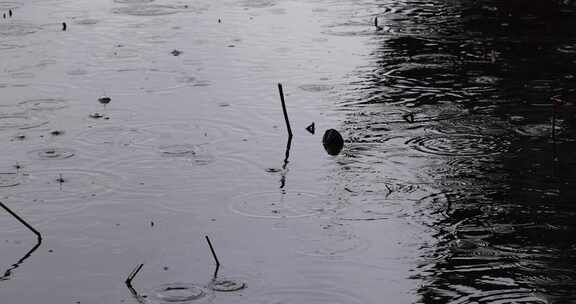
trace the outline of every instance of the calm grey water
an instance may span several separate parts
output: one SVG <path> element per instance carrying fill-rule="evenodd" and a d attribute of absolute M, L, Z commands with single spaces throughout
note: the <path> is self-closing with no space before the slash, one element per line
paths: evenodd
<path fill-rule="evenodd" d="M 10 214 L 0 211 L 0 302 L 5 303 L 455 303 L 576 303 L 576 248 L 574 237 L 576 164 L 573 159 L 576 68 L 576 16 L 569 4 L 474 1 L 221 0 L 17 0 L 0 2 L 0 200 L 42 233 L 42 243 Z M 340 130 L 347 142 L 338 156 L 329 156 L 321 145 L 322 134 L 331 127 Z M 277 87 L 282 82 L 295 138 L 288 143 Z M 214 262 L 204 236 L 209 234 L 222 265 L 213 281 Z M 123 282 L 138 264 L 145 263 L 128 288 Z M 552 106 L 552 95 L 567 104 Z M 101 96 L 112 98 L 108 105 L 98 103 Z M 304 129 L 315 121 L 315 135 Z"/>

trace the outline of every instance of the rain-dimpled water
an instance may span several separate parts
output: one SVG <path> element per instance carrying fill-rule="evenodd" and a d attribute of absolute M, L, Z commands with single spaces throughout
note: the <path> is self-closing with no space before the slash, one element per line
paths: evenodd
<path fill-rule="evenodd" d="M 576 147 L 576 9 L 572 1 L 380 0 L 0 0 L 0 302 L 57 304 L 182 303 L 263 303 L 355 304 L 398 303 L 576 303 L 575 187 L 576 169 L 573 152 Z M 278 87 L 282 83 L 286 110 L 284 114 Z"/>

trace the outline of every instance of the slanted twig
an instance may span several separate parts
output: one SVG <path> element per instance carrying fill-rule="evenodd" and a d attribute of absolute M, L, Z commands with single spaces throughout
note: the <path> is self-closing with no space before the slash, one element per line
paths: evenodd
<path fill-rule="evenodd" d="M 287 142 L 285 152 L 285 157 L 283 162 L 282 169 L 280 184 L 280 189 L 282 189 L 285 187 L 286 181 L 287 168 L 289 161 L 290 152 L 292 140 L 292 136 L 289 136 Z"/>
<path fill-rule="evenodd" d="M 283 92 L 283 88 L 281 83 L 278 83 L 279 95 L 280 95 L 283 112 L 287 128 L 289 138 L 291 138 L 293 135 L 289 120 L 286 108 L 284 96 Z"/>
<path fill-rule="evenodd" d="M 42 238 L 41 234 L 34 228 L 23 219 L 6 206 L 4 203 L 0 202 L 0 207 L 2 207 L 4 209 L 21 223 L 34 233 L 37 237 L 38 241 L 41 242 Z"/>
<path fill-rule="evenodd" d="M 214 259 L 216 263 L 217 268 L 219 268 L 220 264 L 219 260 L 216 254 L 212 244 L 209 237 L 207 236 L 205 236 L 206 240 L 208 244 Z"/>
<path fill-rule="evenodd" d="M 387 193 L 385 197 L 387 198 L 387 197 L 393 193 L 393 191 L 386 183 L 385 186 L 388 192 Z"/>
<path fill-rule="evenodd" d="M 21 258 L 14 264 L 9 268 L 6 270 L 2 276 L 0 276 L 0 281 L 7 280 L 8 280 L 14 270 L 21 266 L 40 246 L 42 244 L 42 240 L 41 239 L 37 239 L 37 243 Z"/>
<path fill-rule="evenodd" d="M 142 263 L 141 263 L 131 272 L 125 281 L 125 283 L 130 292 L 137 302 L 141 304 L 146 304 L 146 302 L 143 297 L 138 294 L 138 293 L 134 288 L 132 284 L 132 281 L 142 268 L 144 264 Z"/>
<path fill-rule="evenodd" d="M 132 288 L 132 281 L 135 277 L 140 271 L 142 268 L 144 264 L 142 263 L 141 263 L 131 272 L 125 281 L 125 283 L 128 287 Z"/>

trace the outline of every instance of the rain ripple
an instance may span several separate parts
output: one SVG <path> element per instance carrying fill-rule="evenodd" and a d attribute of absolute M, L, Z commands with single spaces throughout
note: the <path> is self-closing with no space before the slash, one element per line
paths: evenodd
<path fill-rule="evenodd" d="M 32 24 L 20 23 L 0 23 L 0 36 L 23 36 L 31 34 L 38 32 L 41 28 L 38 26 Z"/>
<path fill-rule="evenodd" d="M 58 98 L 44 98 L 40 99 L 31 99 L 20 102 L 19 104 L 31 110 L 40 111 L 51 111 L 66 108 L 69 106 L 69 102 L 67 100 Z"/>
<path fill-rule="evenodd" d="M 14 204 L 18 209 L 33 210 L 35 215 L 51 217 L 68 213 L 84 208 L 94 199 L 114 191 L 114 186 L 120 182 L 120 178 L 106 171 L 91 170 L 85 169 L 71 169 L 64 168 L 58 169 L 35 170 L 30 172 L 24 172 L 19 176 L 11 176 L 18 184 L 8 188 L 4 188 L 3 194 L 4 198 L 15 202 Z"/>
<path fill-rule="evenodd" d="M 160 286 L 154 289 L 152 295 L 155 302 L 160 303 L 210 303 L 214 297 L 211 291 L 201 286 L 191 283 L 168 283 Z"/>
<path fill-rule="evenodd" d="M 482 291 L 466 296 L 460 298 L 447 303 L 451 304 L 486 304 L 509 303 L 538 304 L 548 304 L 549 302 L 544 299 L 537 296 L 532 290 L 521 288 L 510 289 L 486 291 Z"/>
<path fill-rule="evenodd" d="M 177 13 L 191 11 L 197 12 L 199 10 L 188 6 L 189 5 L 170 5 L 148 4 L 136 4 L 128 6 L 115 8 L 112 11 L 113 13 L 118 14 L 134 16 L 159 16 L 175 14 Z"/>
<path fill-rule="evenodd" d="M 252 295 L 240 302 L 242 303 L 270 304 L 275 303 L 299 303 L 322 304 L 359 304 L 365 302 L 358 296 L 341 290 L 323 289 L 309 287 L 307 288 L 272 288 L 258 294 Z"/>
<path fill-rule="evenodd" d="M 29 156 L 35 159 L 44 160 L 61 160 L 73 157 L 75 154 L 75 150 L 66 148 L 60 148 L 44 148 L 33 150 L 27 153 Z"/>
<path fill-rule="evenodd" d="M 510 143 L 504 139 L 500 137 L 489 135 L 481 135 L 465 134 L 455 135 L 427 135 L 416 137 L 406 141 L 406 144 L 412 147 L 416 150 L 424 153 L 445 156 L 481 156 L 489 154 L 499 154 L 507 151 Z"/>
<path fill-rule="evenodd" d="M 269 192 L 252 193 L 240 195 L 233 198 L 230 207 L 232 211 L 238 214 L 250 217 L 276 219 L 297 218 L 313 216 L 327 213 L 343 207 L 341 203 L 333 202 L 322 196 L 314 193 L 292 191 L 287 193 Z"/>

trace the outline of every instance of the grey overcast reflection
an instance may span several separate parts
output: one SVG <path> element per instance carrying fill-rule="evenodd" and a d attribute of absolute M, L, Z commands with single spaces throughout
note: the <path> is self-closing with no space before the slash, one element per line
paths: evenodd
<path fill-rule="evenodd" d="M 509 304 L 576 303 L 576 1 L 564 0 L 148 0 L 0 0 L 0 304 L 383 304 Z"/>

